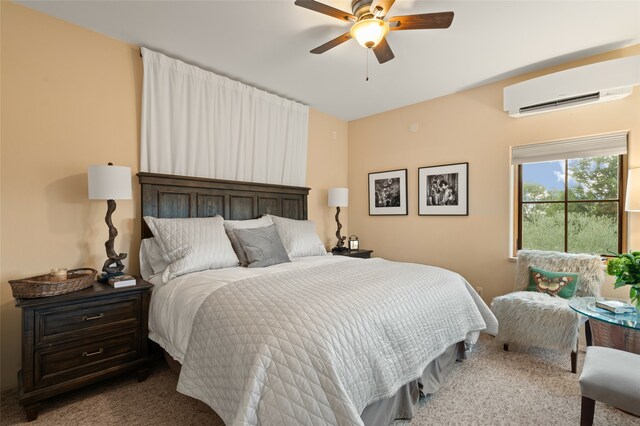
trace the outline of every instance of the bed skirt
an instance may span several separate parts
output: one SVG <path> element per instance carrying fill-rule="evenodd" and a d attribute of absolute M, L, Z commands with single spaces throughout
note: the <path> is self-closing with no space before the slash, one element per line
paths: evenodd
<path fill-rule="evenodd" d="M 423 370 L 421 377 L 408 383 L 400 388 L 394 396 L 374 402 L 366 407 L 360 416 L 366 426 L 390 425 L 394 420 L 403 419 L 411 419 L 417 411 L 418 402 L 421 394 L 426 395 L 435 393 L 439 388 L 457 360 L 466 359 L 465 342 L 459 342 L 449 347 Z M 180 374 L 181 364 L 170 356 L 163 348 L 162 350 L 166 361 L 169 366 L 176 374 Z M 214 412 L 207 404 L 200 401 L 197 408 L 201 411 Z"/>
<path fill-rule="evenodd" d="M 388 425 L 398 419 L 411 419 L 416 412 L 419 399 L 421 394 L 427 395 L 435 393 L 439 388 L 457 360 L 465 358 L 465 347 L 464 342 L 460 342 L 447 348 L 440 356 L 435 359 L 424 369 L 421 377 L 408 383 L 399 389 L 394 396 L 373 403 L 367 406 L 360 415 L 365 425 L 370 426 Z"/>

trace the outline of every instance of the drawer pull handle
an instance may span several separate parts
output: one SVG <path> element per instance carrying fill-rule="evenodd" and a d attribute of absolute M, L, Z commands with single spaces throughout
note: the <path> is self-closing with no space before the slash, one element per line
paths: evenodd
<path fill-rule="evenodd" d="M 101 313 L 98 315 L 90 317 L 86 316 L 83 317 L 83 321 L 88 321 L 100 319 L 104 317 L 104 315 L 105 314 Z"/>
<path fill-rule="evenodd" d="M 105 349 L 101 348 L 100 349 L 94 352 L 83 352 L 82 356 L 84 357 L 88 357 L 96 355 L 102 354 L 104 350 Z"/>

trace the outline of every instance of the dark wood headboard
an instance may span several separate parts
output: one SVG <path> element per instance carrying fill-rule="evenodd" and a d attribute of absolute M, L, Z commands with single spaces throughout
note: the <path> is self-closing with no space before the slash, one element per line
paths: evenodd
<path fill-rule="evenodd" d="M 141 185 L 142 217 L 149 216 L 164 218 L 210 217 L 220 215 L 229 220 L 241 220 L 257 218 L 264 214 L 270 214 L 295 219 L 307 219 L 307 198 L 310 188 L 192 177 L 139 172 L 137 176 Z M 142 218 L 142 239 L 154 236 Z"/>

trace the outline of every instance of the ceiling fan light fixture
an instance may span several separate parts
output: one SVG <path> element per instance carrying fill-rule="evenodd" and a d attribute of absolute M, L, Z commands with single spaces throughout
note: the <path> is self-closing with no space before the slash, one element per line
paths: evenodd
<path fill-rule="evenodd" d="M 356 39 L 360 45 L 366 48 L 372 48 L 378 45 L 388 32 L 389 28 L 388 24 L 380 19 L 374 18 L 364 19 L 357 22 L 353 25 L 350 31 L 351 36 Z"/>

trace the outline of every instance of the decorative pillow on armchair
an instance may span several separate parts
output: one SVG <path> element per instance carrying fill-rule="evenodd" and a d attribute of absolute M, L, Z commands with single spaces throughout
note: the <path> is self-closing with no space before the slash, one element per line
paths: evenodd
<path fill-rule="evenodd" d="M 548 271 L 530 266 L 529 279 L 529 284 L 526 291 L 535 291 L 549 294 L 553 296 L 557 296 L 568 299 L 574 297 L 579 279 L 579 273 L 559 272 Z"/>

